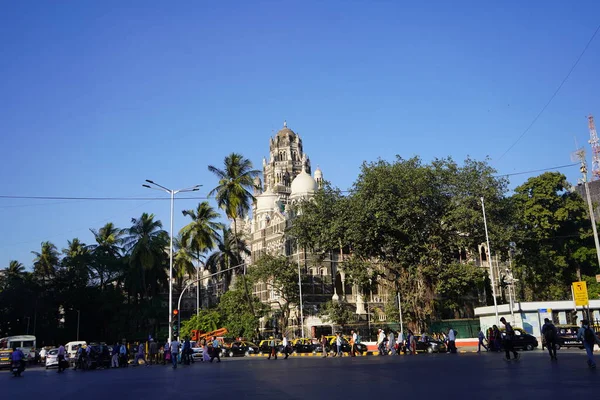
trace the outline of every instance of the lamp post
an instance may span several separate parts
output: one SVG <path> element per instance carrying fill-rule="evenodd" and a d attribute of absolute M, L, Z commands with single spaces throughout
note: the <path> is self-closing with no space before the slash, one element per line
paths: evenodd
<path fill-rule="evenodd" d="M 77 327 L 76 340 L 79 341 L 79 335 L 80 319 L 80 310 L 77 310 L 77 316 L 78 314 L 77 323 Z"/>
<path fill-rule="evenodd" d="M 490 272 L 490 280 L 492 288 L 492 292 L 496 319 L 496 324 L 499 325 L 498 310 L 497 302 L 496 297 L 495 283 L 493 270 L 493 266 L 491 256 L 491 251 L 488 232 L 486 215 L 485 210 L 484 198 L 481 196 L 482 210 L 483 214 L 485 231 L 486 235 L 487 249 L 488 254 L 487 255 L 487 259 L 489 264 Z"/>
<path fill-rule="evenodd" d="M 169 266 L 169 326 L 168 341 L 171 342 L 172 326 L 173 322 L 172 317 L 172 304 L 173 276 L 173 230 L 174 208 L 174 196 L 178 193 L 197 191 L 203 185 L 198 185 L 188 188 L 176 190 L 169 189 L 150 180 L 145 181 L 151 185 L 145 184 L 141 185 L 147 188 L 167 192 L 170 196 L 170 240 L 169 259 L 170 257 Z"/>

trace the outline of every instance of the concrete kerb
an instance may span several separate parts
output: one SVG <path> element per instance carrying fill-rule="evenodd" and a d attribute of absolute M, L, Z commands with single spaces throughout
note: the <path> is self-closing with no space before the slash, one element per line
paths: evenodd
<path fill-rule="evenodd" d="M 289 356 L 292 357 L 323 357 L 322 353 L 290 353 Z M 367 351 L 369 352 L 357 353 L 361 356 L 379 356 L 379 351 Z M 266 358 L 270 355 L 266 354 L 250 354 L 249 357 L 261 357 Z M 463 354 L 468 353 L 477 353 L 477 350 L 460 350 L 457 352 Z M 344 352 L 343 355 L 347 357 L 350 356 L 350 353 Z M 279 358 L 285 355 L 281 353 L 278 353 Z M 328 356 L 333 356 L 334 353 L 328 353 Z M 401 353 L 400 356 L 404 356 L 409 354 Z"/>

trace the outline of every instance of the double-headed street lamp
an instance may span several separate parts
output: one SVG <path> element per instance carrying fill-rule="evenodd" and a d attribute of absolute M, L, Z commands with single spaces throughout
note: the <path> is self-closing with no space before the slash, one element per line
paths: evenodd
<path fill-rule="evenodd" d="M 176 190 L 172 190 L 165 187 L 150 180 L 145 181 L 151 185 L 145 184 L 141 185 L 147 188 L 166 192 L 170 194 L 170 248 L 169 255 L 170 259 L 169 274 L 169 328 L 168 341 L 171 342 L 171 337 L 173 324 L 172 315 L 173 310 L 172 307 L 173 271 L 173 230 L 174 208 L 174 196 L 178 193 L 198 191 L 202 185 L 198 185 L 188 188 Z"/>

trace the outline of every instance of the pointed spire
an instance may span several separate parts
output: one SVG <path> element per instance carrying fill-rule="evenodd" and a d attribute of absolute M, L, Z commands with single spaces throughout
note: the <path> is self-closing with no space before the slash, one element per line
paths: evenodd
<path fill-rule="evenodd" d="M 286 128 L 287 128 L 287 122 L 288 121 L 284 120 L 283 127 Z"/>

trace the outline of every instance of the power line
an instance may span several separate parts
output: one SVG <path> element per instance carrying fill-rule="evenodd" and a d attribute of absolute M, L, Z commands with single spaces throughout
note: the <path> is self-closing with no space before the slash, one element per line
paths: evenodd
<path fill-rule="evenodd" d="M 597 34 L 600 30 L 600 24 L 596 29 L 584 48 L 570 69 L 565 77 L 552 95 L 532 121 L 516 140 L 510 146 L 496 161 L 499 161 L 523 138 L 537 121 L 547 108 L 556 96 L 568 79 L 584 55 Z"/>
<path fill-rule="evenodd" d="M 21 199 L 44 200 L 75 200 L 98 201 L 143 201 L 166 200 L 171 200 L 167 197 L 88 197 L 66 196 L 32 196 L 10 195 L 0 195 L 0 199 Z M 210 198 L 207 196 L 199 196 L 195 197 L 177 197 L 176 200 L 197 200 L 199 199 L 206 200 Z"/>
<path fill-rule="evenodd" d="M 569 164 L 558 166 L 535 170 L 533 170 L 521 172 L 506 174 L 498 175 L 493 175 L 496 177 L 504 177 L 534 173 L 547 171 L 561 169 L 569 167 L 577 166 L 580 164 L 578 163 L 571 163 L 573 164 Z"/>

